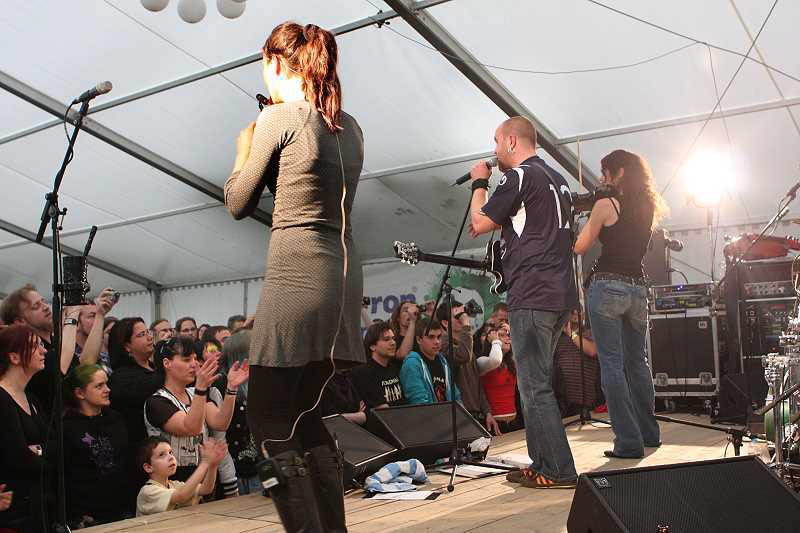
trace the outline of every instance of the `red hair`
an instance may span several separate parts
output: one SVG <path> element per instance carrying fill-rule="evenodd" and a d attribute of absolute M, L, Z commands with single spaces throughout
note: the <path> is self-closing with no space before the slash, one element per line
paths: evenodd
<path fill-rule="evenodd" d="M 313 24 L 302 26 L 293 22 L 285 22 L 274 28 L 264 45 L 263 52 L 268 60 L 277 57 L 283 60 L 289 69 L 301 75 L 303 80 L 302 87 L 307 100 L 320 111 L 329 130 L 334 133 L 341 129 L 341 87 L 336 70 L 338 59 L 338 48 L 332 33 Z"/>
<path fill-rule="evenodd" d="M 0 377 L 2 377 L 11 365 L 9 354 L 14 353 L 18 354 L 21 360 L 22 367 L 27 368 L 39 341 L 38 337 L 32 329 L 26 325 L 17 324 L 5 327 L 0 332 Z"/>

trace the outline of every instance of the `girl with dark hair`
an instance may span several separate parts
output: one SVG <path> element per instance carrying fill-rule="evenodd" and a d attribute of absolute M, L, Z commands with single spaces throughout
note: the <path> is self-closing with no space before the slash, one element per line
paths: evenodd
<path fill-rule="evenodd" d="M 416 340 L 415 327 L 419 313 L 419 309 L 414 302 L 407 301 L 401 303 L 395 308 L 390 317 L 389 323 L 394 333 L 397 346 L 396 358 L 401 362 L 410 352 L 419 350 Z"/>
<path fill-rule="evenodd" d="M 584 254 L 599 237 L 603 249 L 592 271 L 587 292 L 587 310 L 597 348 L 601 371 L 601 382 L 615 436 L 613 449 L 605 452 L 606 457 L 643 458 L 645 447 L 660 447 L 660 430 L 654 414 L 654 390 L 645 347 L 645 338 L 648 322 L 645 279 L 642 263 L 653 229 L 665 211 L 665 205 L 656 191 L 647 162 L 639 155 L 622 150 L 616 150 L 601 159 L 602 180 L 617 191 L 615 197 L 601 199 L 596 202 L 586 225 L 581 232 L 574 247 L 575 253 Z"/>
<path fill-rule="evenodd" d="M 32 376 L 43 369 L 45 364 L 45 347 L 32 329 L 24 325 L 11 325 L 0 330 L 0 425 L 3 442 L 0 446 L 0 480 L 13 495 L 10 508 L 0 513 L 0 529 L 7 528 L 23 531 L 38 531 L 41 525 L 40 478 L 43 465 L 42 453 L 46 437 L 46 422 L 35 399 L 27 394 L 25 389 Z"/>
<path fill-rule="evenodd" d="M 266 186 L 275 195 L 275 205 L 265 279 L 256 313 L 251 346 L 250 427 L 258 443 L 263 444 L 270 457 L 289 468 L 288 483 L 269 489 L 287 531 L 345 530 L 340 462 L 332 440 L 320 418 L 319 401 L 323 387 L 333 376 L 332 360 L 347 364 L 364 362 L 360 333 L 360 312 L 363 289 L 361 264 L 352 239 L 350 214 L 363 164 L 363 134 L 355 119 L 341 110 L 341 91 L 337 72 L 338 50 L 333 34 L 313 24 L 302 26 L 288 21 L 274 28 L 263 47 L 263 75 L 272 103 L 239 135 L 234 170 L 225 185 L 225 203 L 236 220 L 253 213 Z M 304 464 L 306 451 L 314 458 L 313 481 L 299 465 Z"/>
<path fill-rule="evenodd" d="M 94 364 L 76 366 L 67 377 L 65 382 L 64 445 L 67 516 L 72 528 L 85 527 L 126 519 L 126 469 L 129 458 L 128 434 L 123 417 L 110 408 L 110 392 L 107 375 L 102 366 Z"/>
<path fill-rule="evenodd" d="M 201 459 L 199 446 L 209 435 L 209 430 L 226 431 L 233 415 L 237 387 L 249 378 L 248 364 L 234 364 L 228 372 L 227 381 L 230 389 L 219 405 L 210 400 L 209 389 L 218 376 L 218 357 L 208 357 L 200 366 L 194 348 L 194 343 L 186 338 L 175 338 L 160 342 L 156 345 L 155 366 L 162 383 L 161 387 L 144 402 L 144 421 L 149 436 L 163 437 L 169 441 L 176 456 L 178 466 L 173 478 L 184 482 L 191 476 Z M 237 483 L 234 474 L 233 486 L 235 491 Z"/>
<path fill-rule="evenodd" d="M 486 356 L 478 357 L 476 361 L 480 374 L 481 385 L 484 389 L 494 418 L 497 422 L 501 432 L 513 431 L 525 427 L 518 415 L 516 398 L 517 392 L 516 365 L 514 359 L 511 345 L 510 330 L 508 323 L 503 323 L 500 327 L 487 329 L 486 343 Z"/>
<path fill-rule="evenodd" d="M 155 371 L 151 362 L 153 354 L 152 332 L 148 329 L 143 319 L 139 317 L 127 317 L 116 322 L 110 331 L 109 347 L 113 371 L 111 379 L 111 401 L 125 421 L 130 441 L 135 449 L 146 436 L 142 412 L 144 402 L 162 385 L 162 379 Z"/>

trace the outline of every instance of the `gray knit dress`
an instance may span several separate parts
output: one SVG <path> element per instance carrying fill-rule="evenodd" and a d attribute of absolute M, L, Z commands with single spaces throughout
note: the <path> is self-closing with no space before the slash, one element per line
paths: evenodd
<path fill-rule="evenodd" d="M 277 104 L 266 107 L 258 117 L 249 159 L 243 168 L 229 177 L 224 186 L 225 204 L 235 219 L 240 219 L 253 212 L 266 186 L 276 195 L 264 283 L 257 309 L 250 350 L 250 364 L 271 367 L 296 367 L 328 358 L 335 338 L 334 358 L 342 365 L 363 362 L 365 357 L 360 334 L 360 310 L 363 288 L 361 261 L 352 238 L 350 215 L 363 163 L 363 135 L 355 119 L 342 111 L 341 119 L 343 130 L 335 136 L 328 130 L 321 114 L 306 101 Z M 348 265 L 346 283 L 343 279 L 344 256 L 340 236 L 342 226 L 341 201 L 343 186 L 337 135 L 340 143 L 346 185 L 345 208 L 346 218 L 345 231 Z"/>

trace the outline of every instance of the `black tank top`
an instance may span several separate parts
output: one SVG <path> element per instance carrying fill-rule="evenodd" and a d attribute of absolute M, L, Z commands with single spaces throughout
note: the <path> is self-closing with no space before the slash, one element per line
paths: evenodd
<path fill-rule="evenodd" d="M 642 261 L 652 234 L 651 228 L 653 216 L 653 207 L 643 205 L 637 210 L 626 209 L 624 200 L 620 200 L 617 222 L 611 226 L 603 227 L 599 234 L 599 239 L 602 244 L 602 250 L 594 268 L 594 272 L 609 272 L 634 277 L 644 277 Z"/>

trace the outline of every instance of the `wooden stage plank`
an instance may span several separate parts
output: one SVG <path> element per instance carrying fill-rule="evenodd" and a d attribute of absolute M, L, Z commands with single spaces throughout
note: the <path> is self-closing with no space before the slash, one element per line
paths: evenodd
<path fill-rule="evenodd" d="M 508 482 L 501 476 L 470 480 L 458 477 L 454 492 L 448 494 L 445 488 L 450 476 L 430 472 L 430 483 L 423 489 L 440 490 L 441 495 L 434 501 L 394 501 L 364 499 L 361 490 L 350 494 L 345 499 L 349 531 L 356 533 L 403 531 L 449 533 L 469 531 L 495 533 L 499 531 L 564 532 L 574 491 L 561 489 L 540 490 L 528 489 Z M 610 448 L 613 435 L 610 429 L 601 425 L 572 425 L 566 429 L 578 472 L 626 468 L 711 459 L 722 457 L 727 443 L 727 435 L 721 432 L 661 421 L 663 446 L 657 449 L 648 449 L 644 458 L 636 460 L 607 459 L 602 452 Z M 89 533 L 178 532 L 222 531 L 238 533 L 283 531 L 274 505 L 260 495 L 249 495 L 148 517 L 138 518 L 85 530 Z M 490 454 L 511 453 L 526 454 L 525 432 L 520 431 L 493 438 Z M 709 423 L 708 418 L 689 415 L 675 415 L 696 422 Z M 726 455 L 733 455 L 732 445 Z"/>

